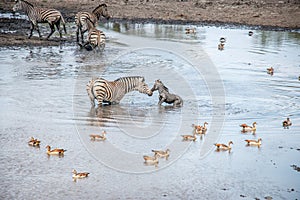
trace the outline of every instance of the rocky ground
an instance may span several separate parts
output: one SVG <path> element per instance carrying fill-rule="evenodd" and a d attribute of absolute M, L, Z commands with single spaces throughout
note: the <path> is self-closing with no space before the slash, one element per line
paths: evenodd
<path fill-rule="evenodd" d="M 220 0 L 216 1 L 212 0 L 123 0 L 108 0 L 104 1 L 88 0 L 27 0 L 38 7 L 53 8 L 60 10 L 65 18 L 67 22 L 73 22 L 75 14 L 79 11 L 90 11 L 101 3 L 107 3 L 109 11 L 112 17 L 110 21 L 124 21 L 162 23 L 176 23 L 185 24 L 190 23 L 197 24 L 220 25 L 245 25 L 260 29 L 278 29 L 291 30 L 300 28 L 300 0 Z M 28 41 L 26 36 L 29 32 L 30 25 L 28 21 L 19 19 L 14 19 L 0 18 L 0 46 L 13 45 L 28 45 L 32 44 L 43 45 L 52 45 L 59 44 L 59 41 L 51 38 L 50 41 L 40 40 L 34 37 Z M 12 12 L 11 11 L 14 4 L 14 0 L 0 0 L 0 13 Z M 72 40 L 73 38 L 67 39 Z"/>

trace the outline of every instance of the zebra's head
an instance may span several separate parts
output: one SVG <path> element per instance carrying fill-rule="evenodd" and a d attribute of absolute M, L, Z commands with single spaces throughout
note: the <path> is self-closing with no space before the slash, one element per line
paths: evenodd
<path fill-rule="evenodd" d="M 110 16 L 108 11 L 107 6 L 104 2 L 103 4 L 101 4 L 93 10 L 93 12 L 96 16 L 97 14 L 97 16 L 99 19 L 101 15 L 102 16 L 108 20 L 111 16 Z"/>
<path fill-rule="evenodd" d="M 168 93 L 168 89 L 162 82 L 162 80 L 161 82 L 158 78 L 158 80 L 156 80 L 151 90 L 152 92 L 158 90 L 160 90 L 160 88 L 167 91 Z"/>
<path fill-rule="evenodd" d="M 20 0 L 15 0 L 15 6 L 14 4 L 12 11 L 13 9 L 13 13 L 14 12 L 21 10 L 22 10 L 22 5 Z"/>
<path fill-rule="evenodd" d="M 144 81 L 144 79 L 145 78 L 141 77 L 141 80 L 137 86 L 137 90 L 141 93 L 146 94 L 149 96 L 152 96 L 153 92 L 152 91 Z"/>

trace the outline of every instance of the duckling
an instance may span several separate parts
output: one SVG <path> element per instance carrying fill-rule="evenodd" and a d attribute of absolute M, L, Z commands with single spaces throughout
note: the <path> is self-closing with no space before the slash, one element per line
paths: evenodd
<path fill-rule="evenodd" d="M 253 145 L 260 146 L 261 144 L 262 139 L 260 138 L 257 140 L 245 140 L 247 143 L 247 145 Z"/>
<path fill-rule="evenodd" d="M 283 126 L 283 127 L 288 128 L 288 126 L 291 126 L 292 124 L 291 120 L 289 119 L 291 118 L 288 118 L 282 122 Z"/>
<path fill-rule="evenodd" d="M 79 178 L 84 178 L 89 177 L 87 176 L 91 173 L 86 172 L 76 173 L 78 172 L 74 169 L 73 168 L 72 173 L 73 173 L 72 178 L 76 179 Z"/>
<path fill-rule="evenodd" d="M 248 132 L 252 131 L 255 132 L 256 131 L 256 127 L 257 123 L 255 122 L 251 125 L 253 126 L 250 126 L 246 124 L 241 124 L 240 127 L 242 127 L 242 132 Z"/>
<path fill-rule="evenodd" d="M 219 41 L 221 42 L 219 43 L 225 43 L 226 42 L 226 38 L 222 37 L 221 37 Z"/>
<path fill-rule="evenodd" d="M 153 150 L 151 151 L 155 153 L 154 156 L 156 155 L 160 157 L 161 158 L 165 157 L 167 161 L 170 154 L 170 150 L 168 148 L 166 151 L 158 150 Z"/>
<path fill-rule="evenodd" d="M 253 31 L 249 31 L 248 34 L 250 36 L 252 36 L 254 34 Z"/>
<path fill-rule="evenodd" d="M 197 137 L 196 137 L 195 133 L 192 135 L 181 135 L 183 139 L 183 141 L 196 141 Z"/>
<path fill-rule="evenodd" d="M 90 135 L 91 139 L 91 140 L 95 141 L 97 139 L 98 140 L 102 140 L 102 141 L 106 140 L 106 134 L 107 134 L 105 130 L 104 132 L 103 130 L 102 135 L 92 134 Z"/>
<path fill-rule="evenodd" d="M 231 150 L 231 144 L 233 144 L 232 140 L 231 142 L 230 140 L 228 144 L 229 145 L 223 144 L 218 143 L 214 144 L 217 148 L 217 150 L 223 149 L 224 150 Z"/>
<path fill-rule="evenodd" d="M 195 34 L 196 32 L 196 28 L 186 28 L 185 31 L 186 34 Z"/>
<path fill-rule="evenodd" d="M 28 143 L 28 145 L 36 147 L 39 147 L 41 141 L 38 140 L 33 137 L 31 137 Z"/>
<path fill-rule="evenodd" d="M 219 45 L 218 43 L 218 50 L 220 50 L 220 51 L 224 50 L 225 43 L 224 45 L 224 43 L 220 43 Z"/>
<path fill-rule="evenodd" d="M 50 155 L 64 155 L 64 151 L 65 152 L 68 150 L 62 149 L 55 149 L 51 150 L 51 147 L 48 145 L 46 146 L 47 150 L 47 154 Z"/>
<path fill-rule="evenodd" d="M 268 68 L 267 69 L 267 73 L 271 75 L 275 74 L 274 73 L 274 68 L 272 67 Z"/>
<path fill-rule="evenodd" d="M 156 153 L 152 158 L 152 156 L 148 156 L 144 155 L 143 157 L 145 161 L 145 163 L 150 164 L 158 164 L 159 163 L 158 156 Z"/>

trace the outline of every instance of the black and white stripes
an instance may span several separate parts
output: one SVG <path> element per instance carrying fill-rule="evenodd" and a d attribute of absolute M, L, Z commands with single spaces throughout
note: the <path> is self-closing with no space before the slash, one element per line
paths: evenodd
<path fill-rule="evenodd" d="M 114 81 L 108 81 L 102 78 L 91 79 L 87 85 L 86 89 L 91 101 L 91 105 L 95 106 L 95 100 L 97 100 L 100 106 L 104 103 L 115 104 L 119 103 L 126 93 L 133 91 L 138 91 L 141 93 L 147 94 L 150 96 L 152 95 L 152 91 L 144 81 L 145 81 L 144 77 L 138 76 L 132 76 L 128 77 L 125 77 L 119 78 Z"/>
<path fill-rule="evenodd" d="M 66 33 L 65 23 L 64 19 L 62 15 L 58 10 L 52 9 L 47 9 L 34 7 L 32 4 L 24 0 L 16 0 L 16 3 L 13 8 L 13 11 L 24 10 L 29 19 L 31 23 L 31 28 L 29 38 L 31 38 L 33 31 L 33 29 L 36 29 L 39 35 L 40 38 L 41 36 L 38 25 L 38 23 L 48 23 L 51 29 L 51 33 L 47 36 L 47 40 L 55 31 L 55 26 L 56 26 L 61 38 L 62 38 L 62 35 L 60 29 L 60 22 L 62 22 L 65 33 Z"/>
<path fill-rule="evenodd" d="M 92 12 L 84 12 L 86 11 L 78 12 L 75 16 L 75 21 L 77 28 L 76 34 L 77 38 L 77 42 L 79 42 L 79 35 L 80 33 L 81 37 L 82 44 L 84 41 L 83 36 L 84 38 L 84 33 L 88 30 L 88 26 L 87 24 L 88 18 L 91 23 L 92 23 L 93 27 L 95 27 L 101 16 L 102 16 L 107 19 L 111 18 L 110 17 L 110 16 L 107 9 L 107 5 L 105 4 L 101 4 L 95 8 Z"/>

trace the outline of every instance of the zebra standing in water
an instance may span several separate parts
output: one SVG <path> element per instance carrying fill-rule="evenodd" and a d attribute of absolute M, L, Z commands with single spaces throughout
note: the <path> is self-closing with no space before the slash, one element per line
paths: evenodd
<path fill-rule="evenodd" d="M 118 104 L 125 95 L 126 94 L 132 91 L 138 91 L 141 93 L 148 94 L 148 96 L 152 96 L 152 91 L 144 81 L 145 81 L 144 77 L 138 76 L 132 76 L 128 77 L 123 77 L 119 78 L 114 81 L 108 81 L 102 78 L 91 79 L 87 85 L 86 89 L 91 101 L 92 106 L 95 106 L 95 98 L 98 102 L 98 106 L 102 105 L 102 103 L 117 104 Z"/>
<path fill-rule="evenodd" d="M 87 42 L 86 43 L 82 45 L 79 43 L 78 43 L 80 47 L 83 47 L 87 49 L 88 50 L 92 50 L 96 48 L 103 50 L 105 47 L 105 43 L 106 37 L 104 33 L 96 28 L 94 26 L 92 22 L 89 18 L 87 18 L 87 22 L 88 32 Z"/>
<path fill-rule="evenodd" d="M 47 23 L 50 25 L 51 31 L 49 35 L 47 36 L 47 40 L 55 31 L 55 26 L 56 26 L 61 38 L 62 38 L 62 35 L 60 29 L 60 22 L 62 22 L 65 33 L 67 33 L 66 30 L 65 23 L 64 19 L 62 15 L 58 10 L 52 9 L 37 8 L 35 7 L 30 3 L 24 0 L 16 0 L 16 3 L 13 8 L 13 12 L 15 12 L 19 10 L 24 10 L 26 15 L 27 15 L 31 23 L 31 29 L 30 34 L 28 38 L 31 38 L 33 31 L 35 27 L 41 39 L 41 35 L 39 30 L 38 23 Z"/>
<path fill-rule="evenodd" d="M 77 38 L 77 42 L 79 42 L 79 32 L 81 35 L 82 44 L 84 41 L 83 36 L 84 38 L 84 33 L 88 30 L 87 23 L 87 19 L 91 19 L 90 20 L 95 28 L 95 26 L 102 15 L 104 17 L 109 20 L 110 16 L 107 9 L 107 5 L 105 4 L 101 4 L 95 8 L 92 12 L 93 13 L 87 12 L 78 12 L 75 16 L 75 21 L 77 28 L 76 34 Z"/>

